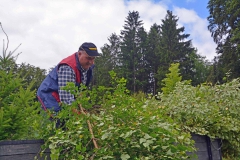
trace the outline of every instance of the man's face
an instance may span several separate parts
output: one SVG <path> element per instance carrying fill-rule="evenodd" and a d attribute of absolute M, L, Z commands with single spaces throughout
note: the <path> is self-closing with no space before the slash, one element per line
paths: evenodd
<path fill-rule="evenodd" d="M 88 70 L 90 67 L 91 66 L 94 64 L 95 57 L 92 57 L 88 56 L 88 54 L 84 51 L 80 51 L 78 52 L 79 56 L 78 54 L 79 58 L 79 61 L 81 65 L 84 70 Z"/>

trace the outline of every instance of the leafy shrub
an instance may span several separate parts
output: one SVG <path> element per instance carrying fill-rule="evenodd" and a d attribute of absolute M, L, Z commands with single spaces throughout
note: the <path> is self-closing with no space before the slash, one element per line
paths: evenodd
<path fill-rule="evenodd" d="M 196 87 L 179 82 L 176 86 L 174 91 L 166 96 L 167 95 L 161 96 L 162 102 L 161 100 L 162 105 L 166 107 L 166 113 L 177 123 L 181 126 L 181 130 L 191 132 L 202 135 L 207 135 L 213 138 L 221 138 L 223 141 L 223 152 L 224 156 L 228 156 L 239 157 L 240 149 L 240 107 L 239 108 L 240 100 L 240 96 L 239 92 L 240 84 L 240 79 L 236 79 L 232 81 L 221 85 L 210 86 L 212 85 L 203 84 Z"/>
<path fill-rule="evenodd" d="M 56 120 L 61 120 L 65 122 L 65 125 L 61 128 L 53 128 L 50 123 L 47 127 L 54 129 L 48 133 L 49 135 L 45 140 L 45 148 L 49 147 L 51 150 L 51 157 L 53 160 L 58 159 L 89 159 L 93 158 L 100 159 L 121 159 L 125 160 L 130 159 L 188 159 L 186 152 L 194 151 L 193 142 L 190 138 L 190 134 L 181 131 L 178 125 L 171 120 L 165 113 L 164 109 L 158 104 L 158 101 L 142 99 L 143 100 L 136 99 L 128 94 L 128 91 L 125 86 L 126 84 L 126 79 L 114 79 L 116 85 L 111 88 L 105 88 L 106 94 L 102 97 L 104 102 L 105 103 L 101 103 L 101 108 L 96 112 L 92 111 L 91 106 L 95 103 L 94 99 L 89 98 L 97 94 L 93 91 L 83 90 L 79 90 L 71 83 L 64 88 L 77 96 L 78 97 L 72 105 L 63 105 L 62 110 L 55 117 Z M 79 109 L 79 105 L 90 111 L 85 115 Z M 91 133 L 91 128 L 94 134 L 93 136 Z M 95 139 L 97 146 L 93 143 Z M 89 122 L 92 124 L 89 127 Z M 103 91 L 104 87 L 101 88 Z"/>
<path fill-rule="evenodd" d="M 181 81 L 182 80 L 182 76 L 180 76 L 180 72 L 179 65 L 181 64 L 177 63 L 172 63 L 170 67 L 169 68 L 170 73 L 167 73 L 166 76 L 167 77 L 162 80 L 162 85 L 165 86 L 161 88 L 163 92 L 163 94 L 167 94 L 173 91 L 175 86 L 176 86 L 176 83 Z"/>

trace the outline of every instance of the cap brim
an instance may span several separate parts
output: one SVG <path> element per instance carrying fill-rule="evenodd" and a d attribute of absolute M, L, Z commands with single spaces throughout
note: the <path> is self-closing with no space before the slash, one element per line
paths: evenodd
<path fill-rule="evenodd" d="M 100 56 L 100 54 L 96 51 L 87 50 L 86 52 L 89 56 L 93 57 Z"/>

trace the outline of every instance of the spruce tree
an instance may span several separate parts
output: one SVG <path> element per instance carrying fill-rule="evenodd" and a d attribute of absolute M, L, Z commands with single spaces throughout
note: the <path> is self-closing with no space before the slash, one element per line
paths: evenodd
<path fill-rule="evenodd" d="M 143 25 L 142 20 L 138 20 L 140 19 L 139 12 L 137 11 L 131 11 L 133 12 L 129 12 L 128 16 L 126 18 L 123 31 L 122 29 L 120 34 L 121 40 L 121 52 L 120 56 L 121 64 L 121 69 L 120 76 L 126 77 L 127 81 L 127 88 L 133 92 L 136 92 L 137 89 L 136 84 L 137 86 L 137 82 L 136 80 L 138 75 L 138 71 L 140 68 L 138 65 L 141 60 L 142 56 L 140 50 L 141 52 L 139 41 L 138 33 L 142 27 Z"/>
<path fill-rule="evenodd" d="M 41 129 L 40 127 L 43 120 L 40 120 L 40 116 L 38 113 L 40 110 L 40 103 L 35 101 L 36 95 L 36 90 L 33 88 L 34 82 L 33 80 L 27 82 L 27 81 L 23 80 L 17 67 L 16 59 L 19 54 L 15 55 L 14 54 L 18 47 L 13 51 L 7 51 L 9 42 L 8 36 L 2 28 L 3 31 L 6 35 L 8 41 L 6 47 L 4 42 L 3 45 L 3 52 L 1 57 L 0 55 L 0 140 L 9 140 L 22 139 L 35 138 L 39 138 L 40 134 L 38 134 Z M 1 22 L 0 25 L 2 27 Z"/>
<path fill-rule="evenodd" d="M 135 92 L 137 92 L 142 91 L 146 93 L 148 89 L 149 79 L 148 80 L 149 72 L 149 66 L 146 59 L 147 57 L 146 52 L 147 54 L 147 36 L 148 36 L 146 31 L 145 31 L 144 27 L 142 27 L 138 30 L 137 35 L 137 47 L 139 48 L 137 56 L 137 61 L 138 59 L 136 70 L 136 87 Z"/>
<path fill-rule="evenodd" d="M 187 80 L 192 78 L 194 74 L 193 72 L 194 68 L 194 60 L 190 58 L 195 56 L 191 56 L 191 54 L 195 54 L 194 49 L 191 44 L 191 40 L 187 40 L 187 39 L 190 35 L 184 33 L 185 27 L 181 27 L 177 28 L 178 24 L 177 25 L 178 20 L 177 16 L 173 15 L 171 11 L 167 10 L 167 14 L 160 27 L 161 28 L 160 37 L 160 55 L 161 53 L 160 62 L 161 66 L 159 66 L 158 71 L 158 80 L 160 81 L 164 78 L 168 68 L 168 66 L 169 68 L 171 63 L 180 63 L 180 70 L 183 80 Z"/>
<path fill-rule="evenodd" d="M 157 80 L 159 80 L 155 77 L 158 77 L 157 74 L 158 69 L 160 65 L 160 57 L 161 59 L 160 50 L 160 26 L 155 23 L 150 28 L 150 30 L 148 34 L 148 41 L 146 53 L 147 66 L 149 70 L 148 72 L 149 78 L 148 92 L 153 93 L 155 96 L 157 85 Z"/>

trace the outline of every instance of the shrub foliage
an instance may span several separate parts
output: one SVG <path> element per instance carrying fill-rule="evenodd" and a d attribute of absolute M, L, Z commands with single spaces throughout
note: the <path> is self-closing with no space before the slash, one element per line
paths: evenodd
<path fill-rule="evenodd" d="M 181 131 L 179 125 L 173 121 L 170 117 L 166 115 L 162 106 L 160 106 L 158 101 L 146 100 L 143 96 L 141 99 L 137 99 L 129 95 L 125 86 L 127 81 L 124 79 L 116 79 L 117 85 L 112 88 L 105 88 L 106 92 L 103 98 L 104 102 L 99 110 L 91 109 L 91 105 L 95 104 L 94 98 L 91 98 L 91 102 L 89 101 L 91 96 L 95 95 L 94 91 L 83 90 L 79 92 L 74 86 L 74 84 L 69 84 L 65 89 L 73 91 L 78 98 L 75 103 L 70 106 L 63 106 L 62 111 L 54 118 L 66 121 L 64 128 L 56 128 L 51 132 L 51 136 L 46 139 L 46 147 L 48 147 L 52 150 L 51 157 L 53 159 L 86 159 L 90 158 L 103 159 L 124 159 L 122 160 L 132 159 L 187 159 L 188 155 L 186 153 L 194 150 L 193 143 L 189 133 Z M 86 115 L 78 110 L 80 104 L 83 107 L 88 109 L 88 113 Z M 87 122 L 91 122 L 91 127 L 94 134 L 94 140 L 92 136 Z M 98 146 L 96 147 L 92 141 L 96 141 Z"/>

